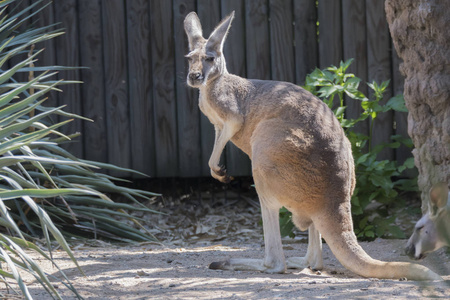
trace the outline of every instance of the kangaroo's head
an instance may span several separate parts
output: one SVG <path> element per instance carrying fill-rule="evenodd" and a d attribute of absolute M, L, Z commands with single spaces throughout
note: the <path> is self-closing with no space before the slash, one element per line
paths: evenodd
<path fill-rule="evenodd" d="M 412 258 L 417 259 L 423 259 L 427 254 L 445 246 L 450 246 L 450 194 L 446 183 L 438 183 L 431 188 L 430 193 L 430 199 L 427 213 L 416 223 L 413 234 L 408 241 L 406 248 L 406 254 Z"/>
<path fill-rule="evenodd" d="M 192 12 L 187 15 L 184 21 L 184 26 L 189 42 L 189 52 L 186 56 L 189 62 L 189 70 L 187 78 L 187 83 L 193 87 L 199 87 L 220 76 L 227 73 L 226 64 L 223 54 L 223 45 L 234 15 L 234 10 L 232 13 L 220 22 L 211 34 L 208 39 L 203 38 L 202 33 L 202 29 L 200 21 L 196 13 Z"/>

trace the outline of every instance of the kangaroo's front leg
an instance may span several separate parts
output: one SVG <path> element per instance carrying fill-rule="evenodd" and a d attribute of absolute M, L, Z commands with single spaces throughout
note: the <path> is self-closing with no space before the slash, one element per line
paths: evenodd
<path fill-rule="evenodd" d="M 220 157 L 226 144 L 236 133 L 239 129 L 239 126 L 233 122 L 226 122 L 221 130 L 216 124 L 215 127 L 215 141 L 213 150 L 211 156 L 209 160 L 209 166 L 211 170 L 211 176 L 222 182 L 226 183 L 230 182 L 233 178 L 227 175 L 224 167 L 219 165 L 220 161 Z"/>

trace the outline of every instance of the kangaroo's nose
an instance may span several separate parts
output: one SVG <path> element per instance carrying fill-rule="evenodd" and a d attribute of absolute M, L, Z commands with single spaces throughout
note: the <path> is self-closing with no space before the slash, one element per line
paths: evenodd
<path fill-rule="evenodd" d="M 200 79 L 202 75 L 201 74 L 200 72 L 191 72 L 189 75 L 190 79 L 192 80 L 196 80 Z"/>

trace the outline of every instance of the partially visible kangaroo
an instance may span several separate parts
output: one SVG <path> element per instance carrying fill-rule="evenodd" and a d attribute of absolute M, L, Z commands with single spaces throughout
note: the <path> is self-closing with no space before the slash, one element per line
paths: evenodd
<path fill-rule="evenodd" d="M 230 178 L 223 167 L 219 166 L 220 156 L 226 144 L 230 140 L 251 158 L 253 178 L 261 205 L 265 246 L 265 259 L 234 259 L 210 264 L 210 269 L 255 270 L 271 273 L 283 273 L 287 268 L 322 267 L 321 233 L 334 254 L 345 267 L 361 276 L 383 278 L 407 278 L 413 280 L 442 280 L 440 276 L 421 265 L 399 262 L 384 262 L 370 258 L 359 245 L 353 230 L 350 201 L 355 184 L 354 163 L 350 144 L 333 112 L 322 101 L 303 89 L 291 83 L 259 80 L 249 80 L 228 73 L 223 52 L 223 45 L 235 12 L 223 19 L 207 39 L 203 38 L 200 19 L 192 12 L 185 17 L 184 25 L 189 41 L 189 52 L 186 56 L 189 61 L 188 84 L 200 90 L 199 107 L 215 127 L 215 143 L 209 162 L 212 176 L 222 182 L 228 182 Z M 283 206 L 290 210 L 295 224 L 302 230 L 309 229 L 310 242 L 306 257 L 296 257 L 285 260 L 281 241 L 279 223 L 279 209 Z"/>
<path fill-rule="evenodd" d="M 429 253 L 439 249 L 445 246 L 450 246 L 450 193 L 446 183 L 438 183 L 433 186 L 430 191 L 430 200 L 428 204 L 428 210 L 418 222 L 416 223 L 414 231 L 408 242 L 405 250 L 409 257 L 416 259 L 422 259 Z"/>

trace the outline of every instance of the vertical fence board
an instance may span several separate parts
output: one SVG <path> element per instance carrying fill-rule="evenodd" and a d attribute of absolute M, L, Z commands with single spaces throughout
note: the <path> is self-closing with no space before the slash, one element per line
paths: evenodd
<path fill-rule="evenodd" d="M 353 73 L 362 80 L 361 81 L 359 90 L 367 96 L 367 52 L 366 29 L 365 6 L 365 2 L 358 0 L 342 0 L 343 51 L 343 60 L 345 61 L 351 58 L 355 58 L 352 64 L 347 71 Z M 354 119 L 358 118 L 363 110 L 361 107 L 361 101 L 346 97 L 345 104 L 347 106 L 346 113 L 346 117 Z M 361 133 L 368 135 L 369 130 L 367 120 L 358 124 L 356 130 Z"/>
<path fill-rule="evenodd" d="M 187 61 L 184 55 L 188 53 L 188 46 L 187 37 L 184 30 L 184 18 L 190 11 L 195 11 L 196 5 L 195 0 L 174 0 L 174 37 L 176 46 L 175 51 L 176 81 L 177 114 L 178 126 L 178 155 L 180 159 L 179 164 L 179 175 L 185 177 L 196 177 L 201 176 L 202 165 L 201 156 L 200 123 L 200 111 L 198 105 L 198 91 L 186 85 L 186 79 L 188 67 Z"/>
<path fill-rule="evenodd" d="M 224 54 L 226 59 L 228 72 L 239 76 L 246 77 L 246 73 L 245 56 L 246 52 L 245 45 L 245 32 L 244 28 L 245 20 L 244 0 L 226 0 L 221 2 L 222 19 L 235 10 L 235 15 L 231 29 L 224 46 Z M 235 176 L 243 176 L 248 175 L 251 171 L 250 161 L 247 155 L 230 142 L 226 146 L 225 152 L 226 154 L 226 166 L 230 175 Z"/>
<path fill-rule="evenodd" d="M 331 65 L 337 66 L 342 58 L 342 38 L 341 5 L 341 0 L 327 1 L 318 1 L 319 36 L 319 62 L 320 68 L 325 68 Z"/>
<path fill-rule="evenodd" d="M 150 40 L 151 42 L 149 19 L 150 13 L 149 8 L 149 4 L 147 0 L 135 0 L 131 1 L 126 1 L 127 21 L 128 67 L 128 83 L 130 114 L 131 167 L 148 175 L 155 176 L 155 158 L 153 118 L 152 79 L 151 73 L 150 50 Z"/>
<path fill-rule="evenodd" d="M 270 0 L 270 32 L 271 54 L 271 67 L 272 79 L 290 82 L 295 82 L 295 71 L 294 48 L 293 20 L 292 3 L 290 0 Z"/>
<path fill-rule="evenodd" d="M 157 176 L 166 177 L 176 176 L 178 169 L 178 151 L 176 113 L 176 107 L 174 86 L 175 77 L 174 72 L 175 68 L 173 59 L 175 46 L 173 38 L 173 7 L 171 1 L 150 1 L 150 13 L 152 44 L 151 42 L 152 56 L 153 84 L 154 117 L 155 121 L 156 172 Z"/>
<path fill-rule="evenodd" d="M 13 3 L 8 6 L 7 9 L 8 16 L 11 17 L 15 15 L 30 6 L 32 0 L 21 0 Z M 21 62 L 27 58 L 28 53 L 21 53 L 17 54 L 8 60 L 9 67 L 12 67 Z M 29 74 L 25 72 L 19 72 L 14 74 L 13 79 L 19 82 L 23 82 L 29 79 L 28 78 Z M 23 22 L 16 30 L 23 32 L 31 27 L 31 20 L 29 19 Z M 38 49 L 43 45 L 37 44 Z M 31 49 L 29 48 L 25 50 L 28 52 Z M 22 16 L 18 18 L 23 18 Z"/>
<path fill-rule="evenodd" d="M 215 27 L 220 21 L 220 1 L 197 0 L 197 9 L 198 15 L 201 21 L 203 32 L 204 37 L 207 39 Z M 208 166 L 209 157 L 212 152 L 213 147 L 214 143 L 214 127 L 204 115 L 200 113 L 201 131 L 201 139 L 202 159 L 201 157 L 202 165 L 202 176 L 210 176 L 210 170 Z"/>
<path fill-rule="evenodd" d="M 374 1 L 368 0 L 366 4 L 367 35 L 368 39 L 367 47 L 368 53 L 368 81 L 371 82 L 375 80 L 379 85 L 383 81 L 387 80 L 391 78 L 391 67 L 389 51 L 390 47 L 390 39 L 388 26 L 384 12 L 384 2 L 380 1 Z M 390 111 L 379 115 L 375 121 L 373 131 L 372 145 L 390 141 L 390 137 L 393 132 L 393 115 Z M 393 151 L 390 149 L 386 149 L 378 155 L 380 159 L 393 159 Z M 391 97 L 392 91 L 392 82 L 387 89 L 385 95 L 385 99 L 381 102 L 384 103 Z"/>
<path fill-rule="evenodd" d="M 81 80 L 86 83 L 81 85 L 81 99 L 83 111 L 83 116 L 88 117 L 95 122 L 85 122 L 84 126 L 83 139 L 85 158 L 91 160 L 103 162 L 107 162 L 108 150 L 106 136 L 107 129 L 106 125 L 105 112 L 104 91 L 103 54 L 101 14 L 101 0 L 78 0 L 79 9 L 79 42 L 80 60 L 81 66 L 88 67 L 81 70 Z"/>
<path fill-rule="evenodd" d="M 270 70 L 271 66 L 270 57 L 269 27 L 268 14 L 268 4 L 266 0 L 245 0 L 245 6 L 246 48 L 247 76 L 250 78 L 261 79 L 265 80 L 270 79 Z"/>
<path fill-rule="evenodd" d="M 57 49 L 56 56 L 56 61 L 58 65 L 71 66 L 80 66 L 79 58 L 78 39 L 77 0 L 68 0 L 66 1 L 58 1 L 54 3 L 55 7 L 55 17 L 57 22 L 61 22 L 61 26 L 65 29 L 66 34 L 60 37 L 56 38 L 55 43 Z M 80 86 L 79 84 L 64 85 L 63 92 L 59 94 L 59 105 L 67 105 L 66 110 L 80 115 L 82 111 L 81 107 Z M 83 157 L 83 149 L 82 140 L 78 138 L 64 147 L 77 157 Z M 60 129 L 63 133 L 70 134 L 82 131 L 82 120 L 76 119 Z M 58 78 L 66 80 L 80 80 L 79 70 L 60 71 Z"/>
<path fill-rule="evenodd" d="M 127 79 L 126 23 L 125 20 L 125 5 L 123 0 L 110 0 L 106 6 L 103 1 L 102 10 L 104 51 L 105 97 L 107 126 L 108 158 L 109 162 L 124 167 L 130 167 L 130 131 L 128 102 Z"/>
<path fill-rule="evenodd" d="M 315 1 L 305 0 L 294 0 L 294 23 L 295 59 L 296 83 L 303 85 L 305 82 L 306 75 L 313 71 L 318 65 L 317 29 L 317 10 Z"/>
<path fill-rule="evenodd" d="M 45 49 L 40 55 L 37 62 L 35 62 L 35 66 L 47 66 L 56 65 L 55 39 L 51 39 L 43 42 L 35 47 L 38 49 L 44 48 Z M 43 27 L 48 26 L 51 24 L 55 24 L 55 19 L 54 14 L 53 3 L 48 3 L 48 5 L 36 15 L 33 18 L 33 22 L 35 22 L 35 27 Z M 58 92 L 52 91 L 47 94 L 48 99 L 44 103 L 43 105 L 49 107 L 54 107 L 58 106 Z M 62 26 L 58 25 L 52 28 L 48 31 L 61 28 Z M 40 7 L 35 9 L 35 11 L 40 8 Z"/>

